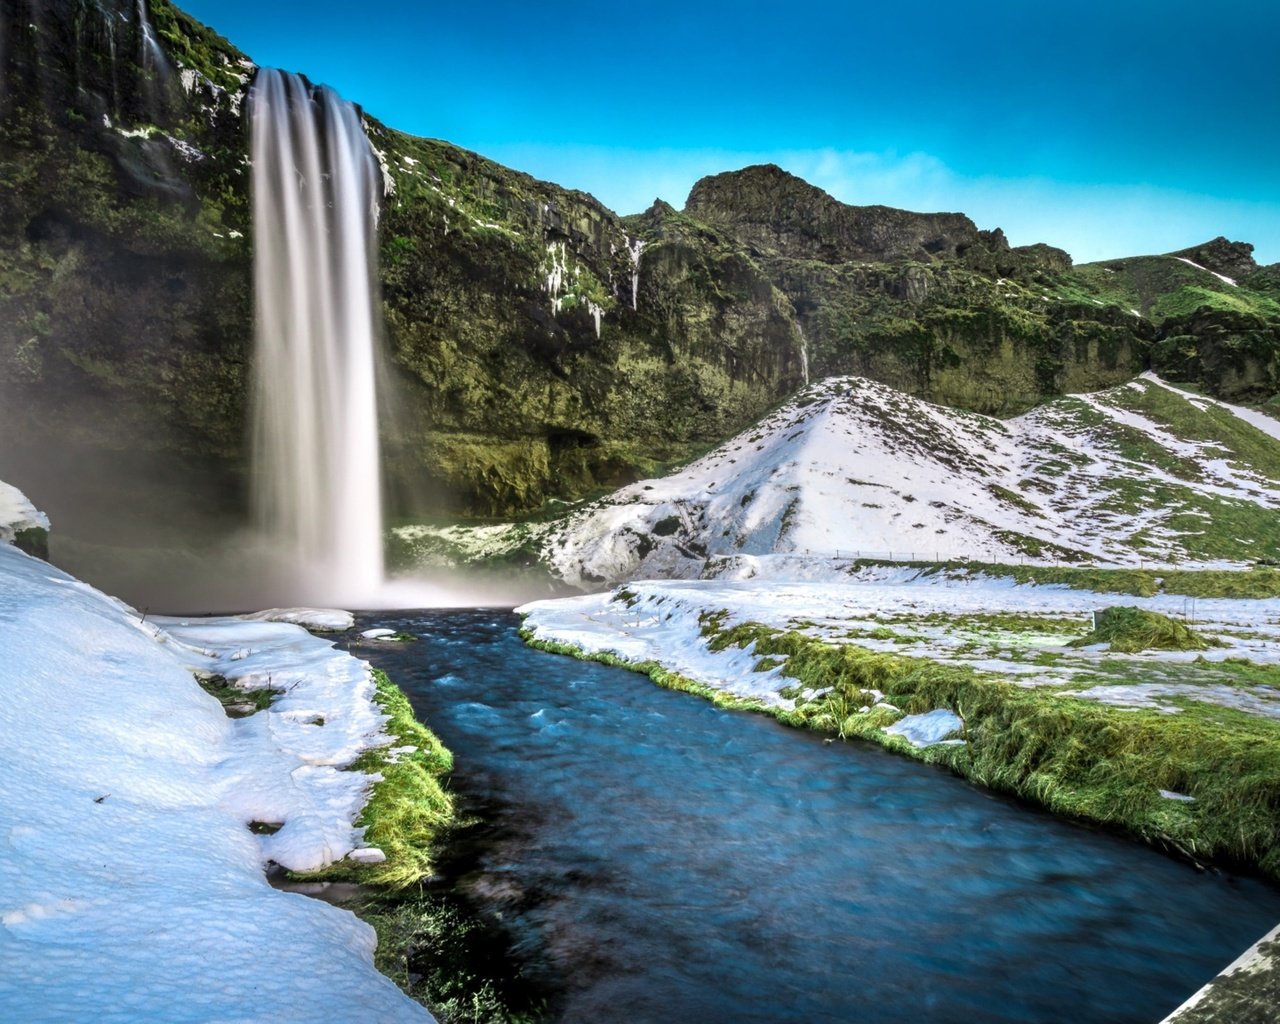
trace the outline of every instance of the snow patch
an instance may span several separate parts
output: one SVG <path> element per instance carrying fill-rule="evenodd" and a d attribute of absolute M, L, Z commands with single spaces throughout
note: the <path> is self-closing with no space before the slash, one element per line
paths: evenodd
<path fill-rule="evenodd" d="M 925 747 L 943 742 L 964 729 L 964 722 L 958 715 L 948 709 L 938 709 L 926 713 L 909 715 L 882 730 L 888 734 L 901 736 L 916 747 Z"/>
<path fill-rule="evenodd" d="M 576 586 L 638 578 L 750 577 L 777 570 L 841 578 L 851 557 L 926 562 L 967 560 L 1056 563 L 1063 557 L 1134 566 L 1193 562 L 1195 542 L 1184 524 L 1208 502 L 1244 502 L 1280 511 L 1280 486 L 1244 467 L 1216 443 L 1183 439 L 1151 419 L 1124 407 L 1123 389 L 1061 399 L 1006 421 L 935 406 L 868 380 L 846 376 L 813 384 L 781 409 L 671 476 L 632 484 L 551 524 L 539 541 L 542 556 L 554 573 Z M 1118 514 L 1115 506 L 1127 487 L 1140 494 L 1156 486 L 1186 496 L 1181 502 L 1129 501 L 1137 510 Z M 1152 441 L 1150 461 L 1135 462 L 1110 425 L 1139 431 Z M 1144 377 L 1125 388 L 1168 387 L 1156 378 Z M 557 290 L 561 261 L 548 276 L 548 289 Z M 1251 423 L 1264 417 L 1232 408 Z M 1255 424 L 1277 436 L 1280 424 Z"/>
<path fill-rule="evenodd" d="M 36 508 L 22 492 L 7 483 L 0 481 L 0 542 L 8 543 L 12 541 L 17 533 L 31 529 L 49 530 L 51 524 L 46 514 Z"/>
<path fill-rule="evenodd" d="M 1194 268 L 1210 274 L 1226 284 L 1233 287 L 1238 287 L 1237 282 L 1232 278 L 1210 270 L 1203 266 L 1198 264 L 1187 258 L 1178 256 L 1174 258 Z"/>

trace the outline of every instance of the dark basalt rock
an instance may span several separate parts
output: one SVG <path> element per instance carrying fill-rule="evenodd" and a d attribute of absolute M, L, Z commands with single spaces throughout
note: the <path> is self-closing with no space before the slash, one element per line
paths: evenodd
<path fill-rule="evenodd" d="M 967 216 L 956 213 L 914 213 L 882 206 L 850 206 L 770 163 L 703 178 L 695 184 L 686 202 L 685 213 L 710 224 L 725 227 L 743 243 L 793 258 L 809 258 L 834 263 L 904 259 L 928 260 L 954 258 L 986 240 Z"/>
<path fill-rule="evenodd" d="M 1222 235 L 1208 242 L 1167 254 L 1187 259 L 1211 271 L 1228 277 L 1238 281 L 1256 272 L 1259 268 L 1252 255 L 1254 247 L 1251 243 L 1230 241 Z"/>

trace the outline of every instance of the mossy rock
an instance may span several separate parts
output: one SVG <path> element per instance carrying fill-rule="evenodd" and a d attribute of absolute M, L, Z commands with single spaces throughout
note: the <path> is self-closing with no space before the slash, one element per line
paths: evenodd
<path fill-rule="evenodd" d="M 48 561 L 49 553 L 49 535 L 46 529 L 38 527 L 34 527 L 17 531 L 14 536 L 13 543 L 20 550 L 30 555 Z"/>

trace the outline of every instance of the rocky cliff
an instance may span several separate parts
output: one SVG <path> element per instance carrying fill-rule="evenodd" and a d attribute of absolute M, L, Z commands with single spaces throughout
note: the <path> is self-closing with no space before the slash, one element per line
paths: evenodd
<path fill-rule="evenodd" d="M 1003 415 L 1023 411 L 1047 396 L 1125 381 L 1150 365 L 1235 400 L 1265 400 L 1278 391 L 1279 272 L 1255 266 L 1247 246 L 1220 240 L 1177 254 L 1081 268 L 1048 244 L 1011 249 L 1000 230 L 981 230 L 963 215 L 848 206 L 776 167 L 747 168 L 697 182 L 682 212 L 661 201 L 642 214 L 621 218 L 587 195 L 531 178 L 443 142 L 410 137 L 365 116 L 388 186 L 380 225 L 381 271 L 394 404 L 384 439 L 398 514 L 517 515 L 646 475 L 719 443 L 792 393 L 809 377 L 853 372 L 944 404 Z M 171 503 L 193 493 L 192 512 L 237 520 L 246 472 L 245 410 L 252 327 L 246 112 L 254 65 L 246 56 L 164 0 L 1 0 L 0 186 L 0 470 L 26 483 L 45 469 L 61 494 L 41 497 L 68 534 L 104 516 L 104 493 L 115 496 L 122 521 L 175 523 Z"/>

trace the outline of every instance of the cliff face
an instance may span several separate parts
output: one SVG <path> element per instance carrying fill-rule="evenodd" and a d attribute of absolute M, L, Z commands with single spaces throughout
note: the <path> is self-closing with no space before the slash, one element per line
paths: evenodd
<path fill-rule="evenodd" d="M 1001 230 L 981 231 L 961 213 L 921 214 L 887 208 L 848 206 L 775 166 L 760 166 L 707 178 L 695 184 L 684 212 L 719 227 L 740 243 L 790 301 L 806 341 L 810 372 L 815 376 L 855 373 L 937 402 L 988 413 L 1009 414 L 1024 411 L 1048 395 L 1105 387 L 1130 378 L 1143 370 L 1153 325 L 1112 306 L 1087 302 L 1071 292 L 1071 257 L 1045 244 L 1011 250 Z"/>
<path fill-rule="evenodd" d="M 927 261 L 957 257 L 980 242 L 980 232 L 966 215 L 955 213 L 920 214 L 881 206 L 856 207 L 843 204 L 809 183 L 773 165 L 760 165 L 700 179 L 691 191 L 684 211 L 691 216 L 724 228 L 747 245 L 776 251 L 786 257 L 835 263 L 908 259 Z"/>
<path fill-rule="evenodd" d="M 4 0 L 0 5 L 3 68 L 0 83 L 0 460 L 39 491 L 67 534 L 122 529 L 131 520 L 162 535 L 181 507 L 205 513 L 237 513 L 245 416 L 246 346 L 251 320 L 249 223 L 241 101 L 250 66 L 235 49 L 164 2 L 153 3 L 146 21 L 131 0 Z"/>
<path fill-rule="evenodd" d="M 591 197 L 530 178 L 443 143 L 417 139 L 372 124 L 369 131 L 395 185 L 383 216 L 382 271 L 388 334 L 403 397 L 391 440 L 398 475 L 434 481 L 456 511 L 496 515 L 539 507 L 548 497 L 566 497 L 621 483 L 715 443 L 798 387 L 802 380 L 801 343 L 788 302 L 740 247 L 703 234 L 693 240 L 626 223 Z"/>
<path fill-rule="evenodd" d="M 807 376 L 858 373 L 935 401 L 995 414 L 1024 411 L 1049 394 L 1102 387 L 1133 377 L 1153 360 L 1233 399 L 1265 399 L 1278 390 L 1275 268 L 1254 269 L 1235 286 L 1217 279 L 1254 267 L 1246 246 L 1219 240 L 1184 258 L 1152 257 L 1121 267 L 1073 267 L 1069 255 L 1046 245 L 1010 248 L 1001 231 L 981 231 L 965 216 L 848 206 L 776 167 L 748 168 L 699 181 L 682 213 L 660 201 L 644 214 L 621 218 L 589 196 L 539 181 L 443 142 L 412 138 L 365 117 L 389 187 L 380 223 L 381 271 L 394 407 L 384 438 L 397 514 L 513 515 L 630 481 L 721 442 L 796 390 Z M 43 501 L 62 522 L 101 507 L 104 482 L 79 470 L 108 468 L 105 485 L 140 523 L 154 522 L 179 496 L 195 494 L 198 511 L 239 516 L 246 465 L 245 424 L 252 325 L 247 96 L 256 68 L 244 55 L 164 0 L 150 0 L 145 21 L 133 0 L 2 0 L 0 124 L 0 472 L 53 466 L 68 499 Z"/>

